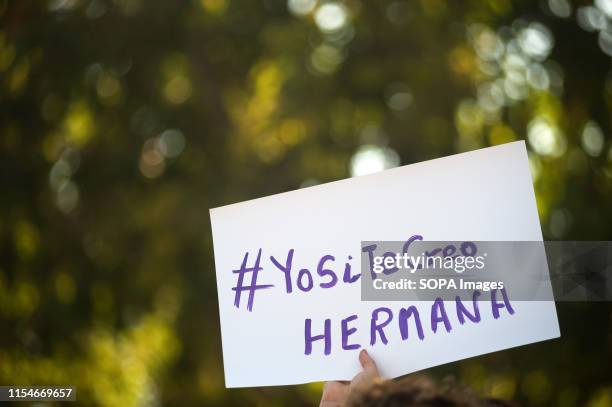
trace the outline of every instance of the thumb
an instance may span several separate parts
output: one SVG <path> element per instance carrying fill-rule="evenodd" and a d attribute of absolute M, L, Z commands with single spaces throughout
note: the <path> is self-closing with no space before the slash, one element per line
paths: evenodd
<path fill-rule="evenodd" d="M 367 373 L 378 375 L 378 370 L 375 361 L 373 360 L 365 349 L 362 349 L 359 354 L 359 360 L 364 372 L 369 372 Z"/>
<path fill-rule="evenodd" d="M 350 388 L 353 389 L 366 387 L 371 385 L 376 378 L 380 377 L 376 364 L 365 349 L 362 349 L 359 354 L 359 361 L 362 367 L 362 371 L 355 376 L 351 382 Z"/>

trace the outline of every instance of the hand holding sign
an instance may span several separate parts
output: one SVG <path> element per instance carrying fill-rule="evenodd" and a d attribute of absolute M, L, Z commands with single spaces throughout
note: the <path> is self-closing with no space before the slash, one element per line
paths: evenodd
<path fill-rule="evenodd" d="M 359 390 L 364 389 L 371 385 L 374 381 L 380 377 L 375 361 L 370 356 L 365 349 L 359 353 L 359 360 L 362 370 L 355 376 L 351 382 L 332 381 L 325 383 L 321 400 L 320 407 L 333 407 L 344 406 L 349 394 Z"/>

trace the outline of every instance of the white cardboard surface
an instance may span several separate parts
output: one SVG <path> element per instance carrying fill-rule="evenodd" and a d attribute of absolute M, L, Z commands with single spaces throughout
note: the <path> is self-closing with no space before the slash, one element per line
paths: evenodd
<path fill-rule="evenodd" d="M 431 301 L 409 304 L 396 301 L 384 303 L 362 302 L 360 298 L 360 281 L 347 285 L 342 279 L 346 261 L 352 264 L 352 275 L 360 273 L 361 241 L 400 241 L 418 233 L 430 241 L 542 241 L 542 236 L 524 141 L 507 144 L 388 170 L 380 173 L 335 182 L 217 208 L 210 210 L 213 235 L 226 387 L 282 385 L 331 380 L 350 380 L 360 369 L 357 357 L 359 349 L 343 350 L 340 321 L 352 315 L 358 316 L 347 324 L 357 330 L 349 336 L 348 342 L 366 348 L 376 361 L 382 375 L 390 378 L 438 365 L 482 354 L 553 338 L 560 336 L 554 302 L 512 302 L 515 313 L 511 315 L 502 309 L 500 318 L 494 320 L 484 303 L 481 307 L 482 322 L 458 324 L 453 302 L 445 304 L 453 330 L 447 333 L 442 324 L 435 334 L 430 327 Z M 383 305 L 395 311 L 410 305 L 417 305 L 426 337 L 419 341 L 411 321 L 408 339 L 402 340 L 395 318 L 384 330 L 388 340 L 386 345 L 379 339 L 370 346 L 372 310 Z M 241 291 L 239 307 L 235 306 L 238 272 L 248 251 L 247 267 L 253 267 L 260 248 L 261 254 L 257 283 L 274 287 L 255 290 L 251 310 L 247 310 L 249 291 Z M 305 319 L 312 319 L 312 335 L 323 334 L 325 319 L 331 319 L 331 354 L 324 355 L 324 340 L 313 341 L 311 354 L 305 355 Z M 317 265 L 322 255 L 333 255 L 336 259 L 325 264 L 339 276 L 335 287 L 324 289 L 318 285 L 331 279 L 317 275 Z M 294 249 L 292 265 L 292 292 L 287 294 L 285 274 L 269 260 L 272 255 L 284 266 L 290 249 Z M 303 267 L 311 271 L 314 285 L 309 292 L 300 291 L 296 283 L 298 273 Z M 251 283 L 253 271 L 244 274 L 244 287 Z"/>

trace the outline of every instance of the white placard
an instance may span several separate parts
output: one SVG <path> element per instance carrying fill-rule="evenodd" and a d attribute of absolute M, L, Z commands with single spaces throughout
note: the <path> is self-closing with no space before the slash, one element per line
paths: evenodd
<path fill-rule="evenodd" d="M 360 369 L 357 356 L 360 348 L 366 348 L 376 361 L 383 376 L 391 378 L 426 368 L 482 354 L 560 336 L 554 302 L 512 302 L 513 314 L 502 308 L 496 319 L 483 303 L 480 323 L 458 323 L 454 303 L 445 303 L 451 330 L 430 326 L 432 303 L 361 302 L 359 277 L 362 241 L 403 241 L 416 233 L 431 241 L 542 241 L 542 236 L 524 141 L 506 144 L 397 168 L 375 174 L 330 183 L 222 207 L 211 210 L 226 387 L 282 385 L 331 380 L 350 380 Z M 399 308 L 416 305 L 423 323 L 423 340 L 419 339 L 412 325 L 408 338 L 403 339 L 396 321 Z M 373 328 L 373 324 L 392 318 L 382 331 Z M 377 310 L 382 307 L 390 309 L 392 316 Z"/>

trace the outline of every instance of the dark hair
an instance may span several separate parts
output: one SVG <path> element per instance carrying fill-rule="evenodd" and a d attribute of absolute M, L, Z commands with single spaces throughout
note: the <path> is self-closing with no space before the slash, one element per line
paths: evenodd
<path fill-rule="evenodd" d="M 446 381 L 438 386 L 429 379 L 422 376 L 410 376 L 399 380 L 377 381 L 367 388 L 356 389 L 347 401 L 347 407 L 516 407 L 516 405 L 507 401 L 490 398 L 482 399 L 472 390 L 454 385 L 451 381 Z"/>

